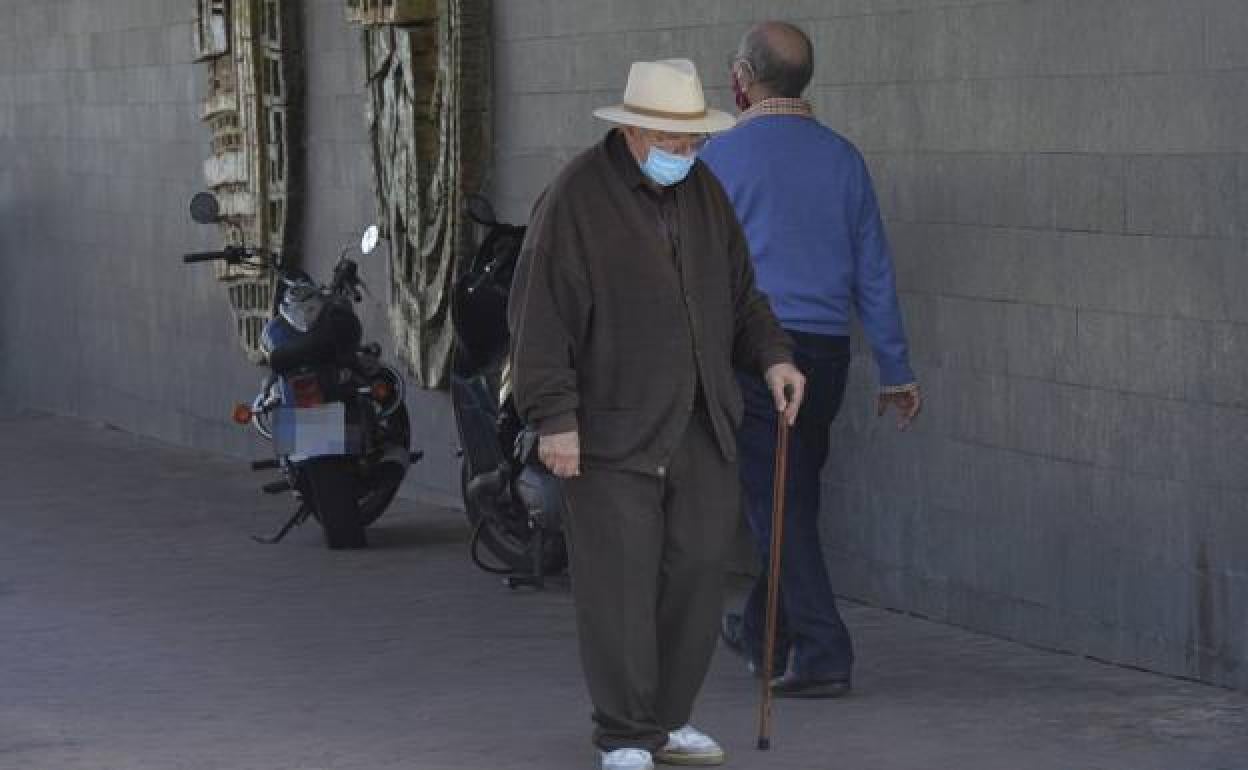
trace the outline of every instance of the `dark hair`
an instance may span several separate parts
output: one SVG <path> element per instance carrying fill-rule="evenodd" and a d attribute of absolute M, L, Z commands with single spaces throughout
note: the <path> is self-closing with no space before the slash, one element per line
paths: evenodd
<path fill-rule="evenodd" d="M 813 47 L 808 37 L 797 26 L 783 25 L 796 33 L 804 45 L 802 53 L 795 61 L 778 54 L 771 45 L 765 27 L 759 26 L 751 29 L 743 40 L 740 58 L 750 65 L 756 82 L 779 96 L 793 98 L 800 97 L 812 78 L 813 70 Z"/>

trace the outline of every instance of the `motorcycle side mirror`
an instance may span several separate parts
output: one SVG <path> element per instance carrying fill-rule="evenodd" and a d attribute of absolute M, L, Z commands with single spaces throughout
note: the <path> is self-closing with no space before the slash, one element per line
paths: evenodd
<path fill-rule="evenodd" d="M 466 196 L 465 207 L 469 217 L 479 224 L 488 227 L 497 226 L 497 217 L 491 204 L 484 196 L 474 193 Z"/>
<path fill-rule="evenodd" d="M 367 255 L 371 253 L 376 249 L 380 235 L 378 225 L 374 224 L 366 228 L 361 237 L 360 248 L 362 254 Z"/>
<path fill-rule="evenodd" d="M 220 204 L 215 195 L 210 192 L 199 192 L 192 197 L 189 208 L 192 219 L 199 224 L 213 224 L 220 221 Z"/>

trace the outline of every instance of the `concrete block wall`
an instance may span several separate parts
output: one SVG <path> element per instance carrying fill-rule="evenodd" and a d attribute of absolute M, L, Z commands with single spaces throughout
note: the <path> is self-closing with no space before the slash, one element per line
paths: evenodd
<path fill-rule="evenodd" d="M 824 544 L 839 589 L 849 597 L 1036 644 L 1242 688 L 1248 686 L 1248 329 L 1248 58 L 1241 43 L 1248 26 L 1248 3 L 1227 0 L 844 0 L 641 2 L 632 0 L 504 0 L 496 4 L 496 193 L 507 216 L 520 219 L 558 166 L 603 132 L 589 110 L 618 100 L 629 61 L 685 54 L 696 60 L 713 102 L 729 108 L 727 63 L 745 26 L 767 16 L 797 21 L 812 35 L 818 54 L 811 97 L 821 118 L 854 141 L 869 158 L 892 238 L 914 354 L 929 402 L 917 429 L 903 436 L 871 413 L 875 368 L 861 343 L 825 480 Z"/>
<path fill-rule="evenodd" d="M 825 543 L 838 587 L 847 596 L 1028 642 L 1248 689 L 1248 288 L 1248 54 L 1248 4 L 1235 0 L 692 0 L 498 0 L 495 4 L 495 163 L 489 187 L 504 217 L 520 221 L 557 167 L 603 133 L 589 110 L 618 100 L 628 64 L 636 59 L 688 54 L 697 61 L 713 103 L 729 108 L 727 62 L 746 24 L 772 15 L 800 22 L 814 37 L 819 63 L 811 96 L 822 118 L 856 142 L 869 158 L 892 236 L 915 357 L 929 402 L 916 431 L 902 436 L 871 414 L 874 367 L 861 349 L 825 479 Z M 177 443 L 248 456 L 259 449 L 224 418 L 232 402 L 255 386 L 258 373 L 239 354 L 223 292 L 207 268 L 184 268 L 176 255 L 216 244 L 215 233 L 189 223 L 184 203 L 199 186 L 208 135 L 196 117 L 202 72 L 190 59 L 191 3 L 171 0 L 0 0 L 0 384 L 6 402 L 97 419 Z M 372 217 L 358 33 L 346 24 L 339 0 L 306 0 L 308 131 L 306 265 L 319 274 Z M 449 502 L 458 488 L 454 429 L 445 395 L 415 392 L 410 398 L 417 441 L 429 454 L 412 475 L 414 493 Z M 390 348 L 383 312 L 375 299 L 366 308 L 366 328 Z M 384 298 L 384 259 L 363 271 Z"/>
<path fill-rule="evenodd" d="M 190 63 L 192 4 L 145 0 L 54 0 L 47 2 L 2 1 L 0 7 L 0 280 L 2 380 L 11 400 L 23 407 L 84 416 L 175 443 L 240 454 L 251 451 L 248 437 L 228 422 L 232 401 L 256 387 L 258 376 L 239 355 L 225 294 L 208 266 L 183 266 L 180 253 L 217 246 L 216 231 L 191 224 L 185 204 L 200 186 L 208 139 L 197 118 L 201 70 Z"/>
<path fill-rule="evenodd" d="M 1248 238 L 1244 69 L 1226 55 L 1225 36 L 1248 16 L 1244 3 L 1106 2 L 915 4 L 912 9 L 812 24 L 820 49 L 830 51 L 816 93 L 821 106 L 869 154 L 892 230 L 916 354 L 932 398 L 929 419 L 915 436 L 897 438 L 854 411 L 838 431 L 837 469 L 827 483 L 830 511 L 856 511 L 828 519 L 831 564 L 850 594 L 1021 640 L 1235 686 L 1248 686 L 1248 380 L 1245 376 L 1245 243 Z M 850 40 L 857 49 L 893 52 L 853 67 Z M 869 366 L 859 365 L 858 399 L 868 399 Z"/>

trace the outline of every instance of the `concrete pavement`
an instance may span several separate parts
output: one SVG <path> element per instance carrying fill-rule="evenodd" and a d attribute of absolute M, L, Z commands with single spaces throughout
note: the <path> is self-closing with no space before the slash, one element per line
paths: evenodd
<path fill-rule="evenodd" d="M 438 770 L 514 768 L 553 770 L 595 768 L 566 583 L 544 593 L 510 592 L 469 565 L 460 515 L 402 500 L 379 524 L 369 552 L 328 553 L 310 525 L 273 548 L 251 543 L 248 534 L 273 530 L 288 510 L 288 500 L 259 495 L 260 476 L 236 461 L 172 448 L 85 423 L 49 417 L 0 418 L 0 769 L 9 770 Z M 1035 650 L 875 609 L 853 606 L 846 613 L 861 652 L 856 695 L 840 702 L 777 702 L 773 752 L 753 751 L 756 688 L 732 656 L 721 649 L 704 693 L 697 723 L 723 741 L 737 770 L 766 768 L 884 770 L 1243 770 L 1248 767 L 1248 695 Z"/>

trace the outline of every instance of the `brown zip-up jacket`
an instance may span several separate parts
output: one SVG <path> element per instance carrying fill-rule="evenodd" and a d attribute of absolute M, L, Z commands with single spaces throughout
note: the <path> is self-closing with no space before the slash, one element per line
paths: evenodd
<path fill-rule="evenodd" d="M 728 460 L 736 459 L 735 432 L 742 418 L 742 402 L 733 367 L 761 373 L 774 364 L 791 361 L 791 344 L 755 284 L 747 243 L 729 200 L 710 171 L 699 161 L 685 180 L 660 192 L 649 185 L 618 129 L 568 164 L 542 195 L 534 209 L 513 280 L 509 304 L 513 393 L 522 418 L 544 435 L 579 430 L 582 466 L 621 469 L 663 475 L 695 407 L 699 384 L 721 451 Z"/>

